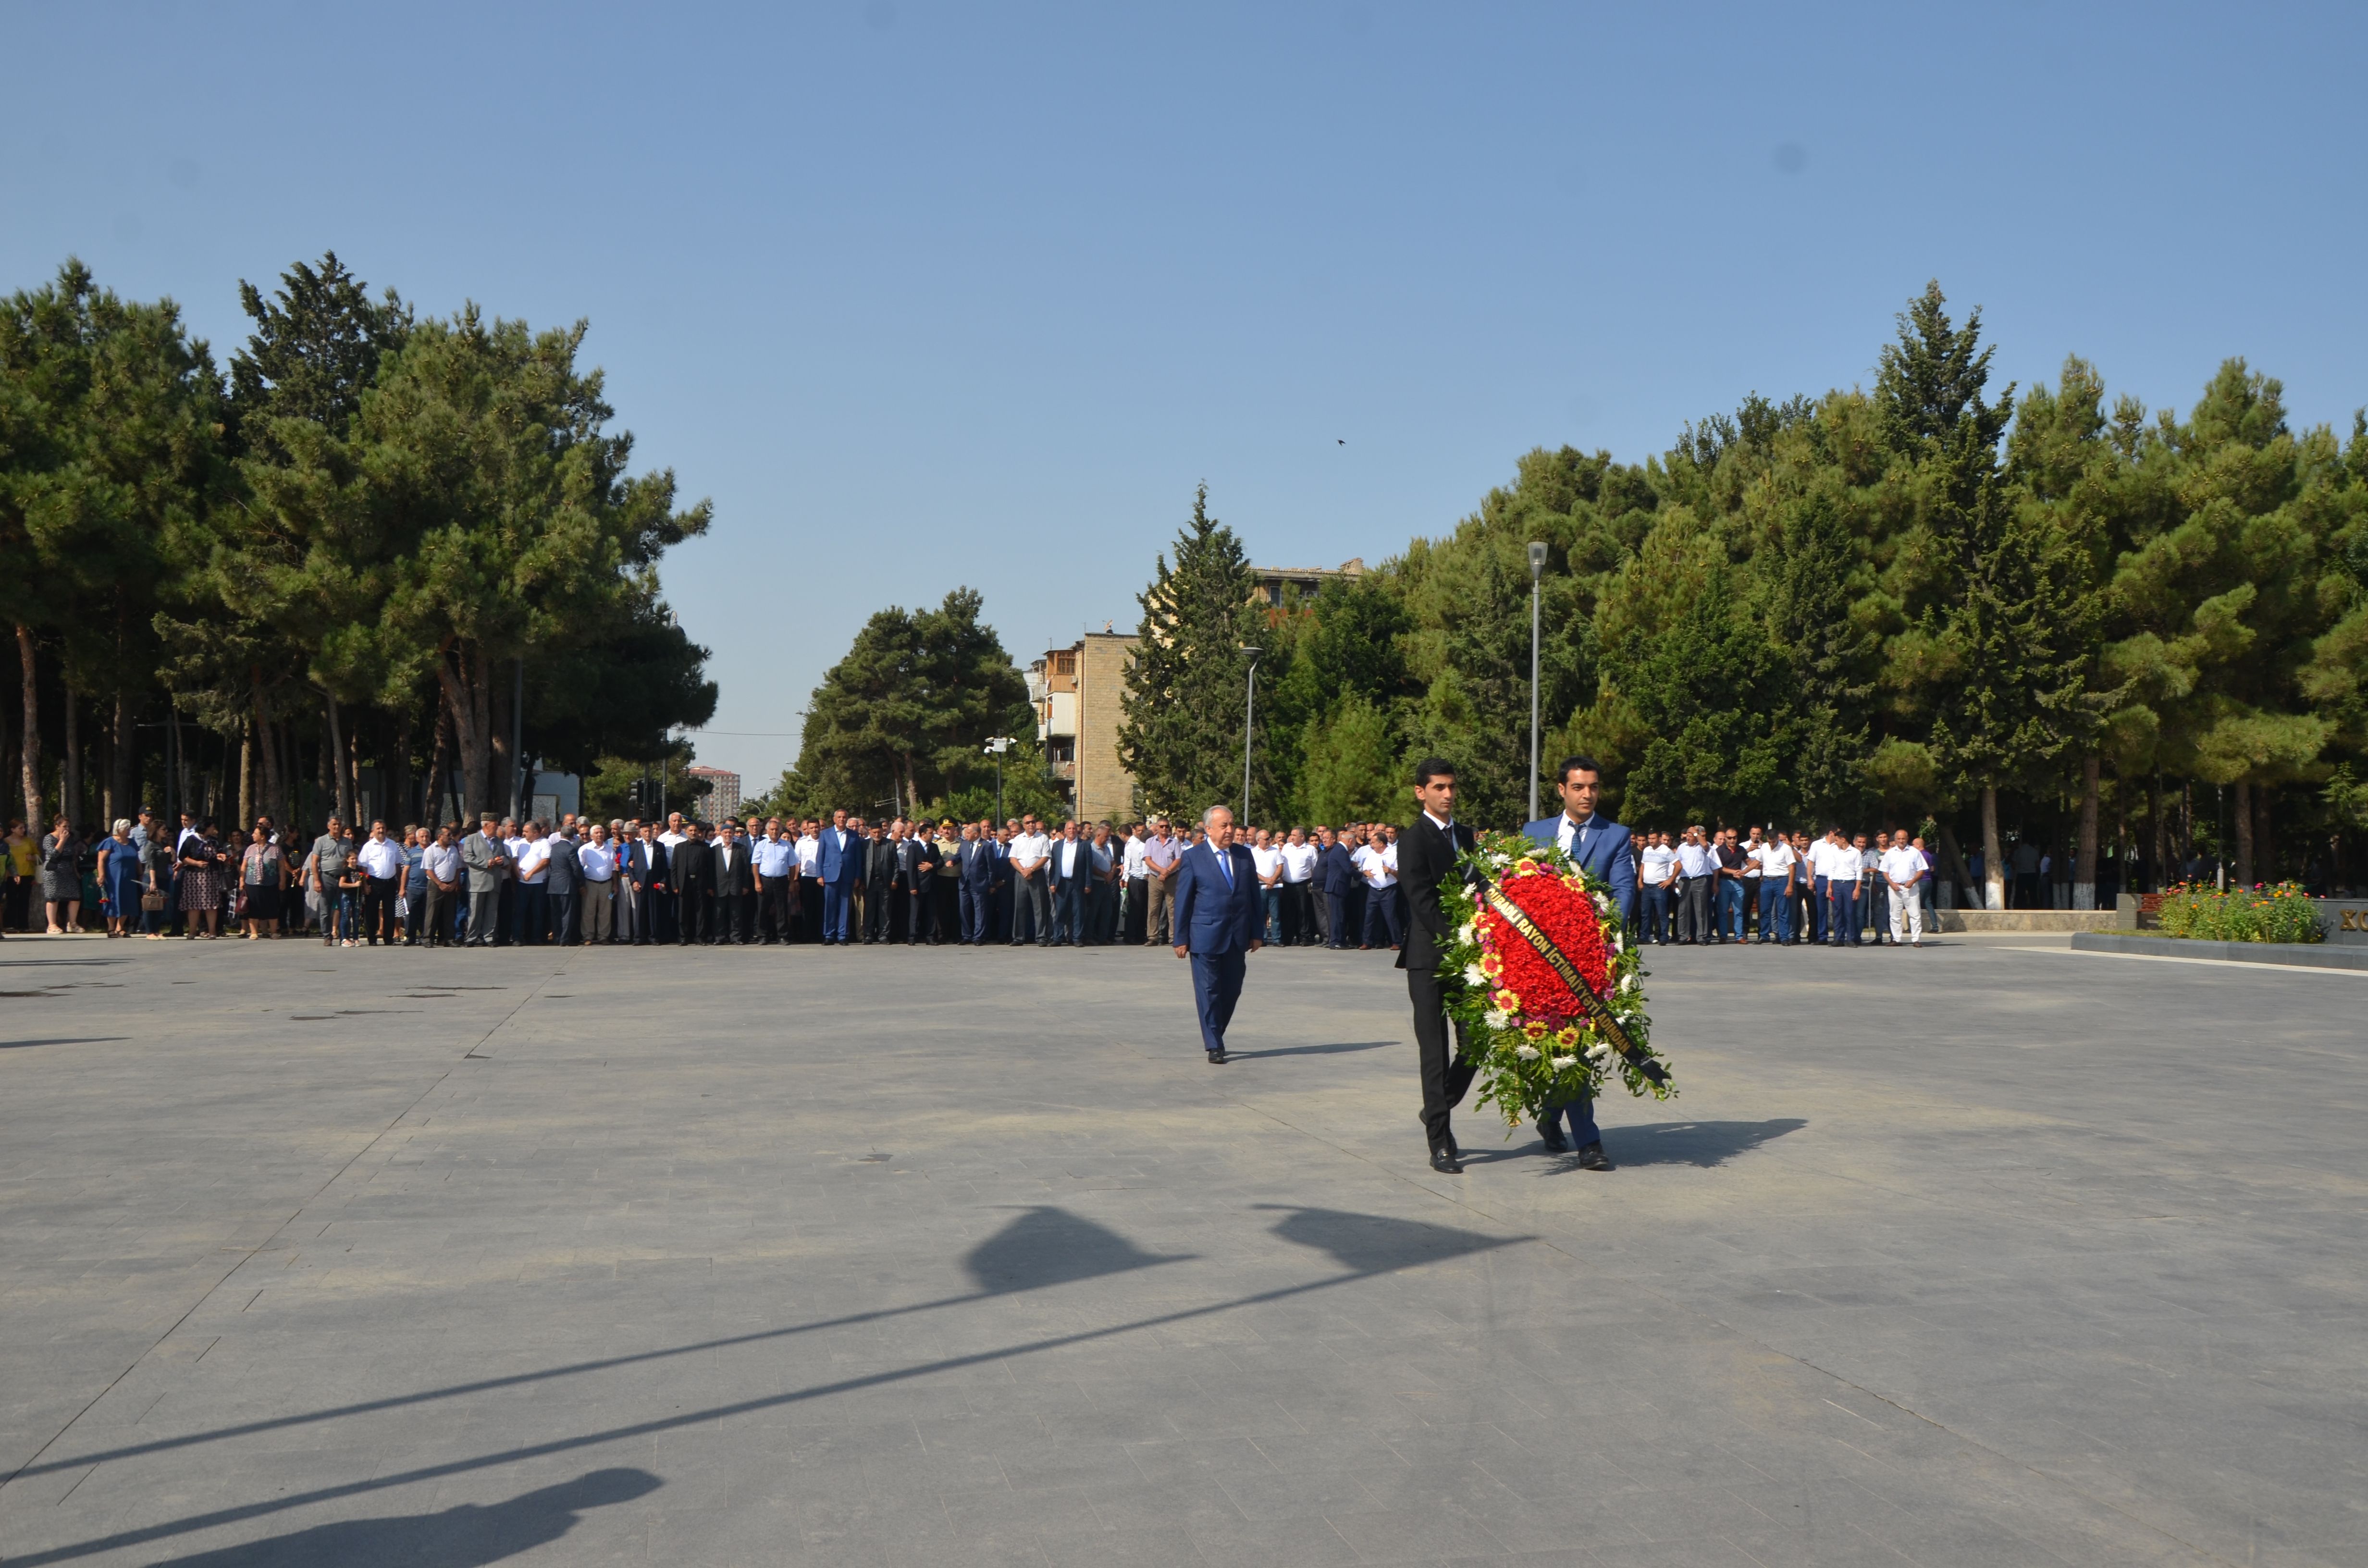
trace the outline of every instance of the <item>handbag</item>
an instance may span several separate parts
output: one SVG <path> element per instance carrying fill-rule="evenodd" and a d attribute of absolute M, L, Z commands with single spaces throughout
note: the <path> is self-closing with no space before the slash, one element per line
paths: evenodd
<path fill-rule="evenodd" d="M 142 893 L 140 900 L 141 907 L 144 912 L 153 913 L 163 911 L 166 906 L 166 897 L 162 892 L 151 890 Z"/>

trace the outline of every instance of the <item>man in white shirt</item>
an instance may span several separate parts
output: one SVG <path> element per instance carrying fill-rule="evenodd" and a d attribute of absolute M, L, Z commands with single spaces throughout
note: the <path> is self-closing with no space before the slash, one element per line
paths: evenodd
<path fill-rule="evenodd" d="M 1146 824 L 1137 824 L 1131 828 L 1125 842 L 1121 864 L 1121 873 L 1125 894 L 1123 925 L 1119 939 L 1122 945 L 1144 945 L 1148 933 L 1149 873 L 1145 852 L 1148 842 Z"/>
<path fill-rule="evenodd" d="M 529 821 L 515 846 L 514 862 L 518 868 L 517 898 L 518 931 L 515 939 L 518 945 L 543 945 L 549 933 L 548 876 L 550 850 L 538 822 Z"/>
<path fill-rule="evenodd" d="M 688 836 L 684 830 L 685 820 L 682 813 L 677 812 L 669 813 L 666 828 L 657 835 L 657 841 L 667 847 L 669 851 Z"/>
<path fill-rule="evenodd" d="M 372 822 L 369 836 L 356 857 L 363 870 L 362 922 L 369 947 L 380 946 L 381 934 L 392 946 L 394 938 L 393 914 L 395 899 L 402 894 L 402 879 L 408 867 L 401 847 L 390 839 L 383 820 Z"/>
<path fill-rule="evenodd" d="M 1643 940 L 1666 946 L 1671 933 L 1673 892 L 1677 873 L 1677 856 L 1665 832 L 1646 832 L 1639 858 L 1639 878 L 1644 929 Z"/>
<path fill-rule="evenodd" d="M 1827 946 L 1859 945 L 1857 894 L 1861 869 L 1858 852 L 1845 842 L 1840 828 L 1831 830 L 1812 850 L 1811 864 L 1821 887 Z"/>
<path fill-rule="evenodd" d="M 1022 832 L 1011 841 L 1010 867 L 1013 877 L 1015 903 L 1011 945 L 1023 945 L 1031 938 L 1040 947 L 1051 947 L 1053 938 L 1052 893 L 1046 862 L 1051 852 L 1051 842 L 1033 815 L 1025 815 L 1022 822 Z"/>
<path fill-rule="evenodd" d="M 605 825 L 595 822 L 588 829 L 588 842 L 577 846 L 579 917 L 585 943 L 605 945 L 615 942 L 616 885 L 617 855 Z"/>
<path fill-rule="evenodd" d="M 789 942 L 790 916 L 795 896 L 801 859 L 795 844 L 784 836 L 782 823 L 776 817 L 766 821 L 763 840 L 754 845 L 752 865 L 758 903 L 758 944 L 768 946 Z"/>
<path fill-rule="evenodd" d="M 1280 946 L 1281 942 L 1281 896 L 1282 856 L 1267 829 L 1256 829 L 1252 835 L 1251 853 L 1258 881 L 1258 904 L 1264 943 L 1269 946 Z"/>
<path fill-rule="evenodd" d="M 1395 844 L 1390 842 L 1382 824 L 1372 824 L 1369 842 L 1351 858 L 1366 885 L 1365 915 L 1360 951 L 1383 946 L 1383 937 L 1389 950 L 1399 950 L 1404 941 L 1397 906 L 1397 859 Z"/>
<path fill-rule="evenodd" d="M 419 896 L 424 897 L 423 927 L 426 947 L 453 946 L 453 926 L 464 866 L 460 847 L 454 842 L 450 824 L 438 828 L 435 838 L 422 852 L 421 868 L 425 886 Z"/>
<path fill-rule="evenodd" d="M 1318 850 L 1301 827 L 1292 827 L 1281 849 L 1282 939 L 1286 945 L 1313 946 L 1316 940 L 1313 892 Z"/>
<path fill-rule="evenodd" d="M 1773 834 L 1764 842 L 1755 842 L 1751 851 L 1758 872 L 1759 943 L 1793 941 L 1792 918 L 1793 885 L 1798 868 L 1795 855 L 1782 834 Z"/>
<path fill-rule="evenodd" d="M 1715 855 L 1706 841 L 1702 824 L 1691 824 L 1677 850 L 1679 876 L 1678 942 L 1682 945 L 1708 945 L 1713 938 L 1712 888 L 1717 867 Z"/>
<path fill-rule="evenodd" d="M 1890 893 L 1889 935 L 1894 947 L 1901 943 L 1904 925 L 1911 946 L 1920 949 L 1922 925 L 1921 881 L 1928 873 L 1923 856 L 1909 844 L 1909 835 L 1904 829 L 1895 832 L 1892 846 L 1880 856 L 1879 869 Z"/>

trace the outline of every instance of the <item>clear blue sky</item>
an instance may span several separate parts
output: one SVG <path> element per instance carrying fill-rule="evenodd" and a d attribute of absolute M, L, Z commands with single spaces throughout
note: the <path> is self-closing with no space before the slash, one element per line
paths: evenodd
<path fill-rule="evenodd" d="M 233 287 L 329 249 L 437 313 L 469 300 L 541 325 L 581 317 L 641 458 L 717 504 L 714 533 L 668 558 L 666 589 L 723 687 L 716 731 L 795 732 L 806 694 L 871 611 L 972 585 L 1020 661 L 1108 619 L 1121 626 L 1200 480 L 1262 564 L 1330 564 L 1449 530 L 1531 446 L 1568 442 L 1634 460 L 1668 447 L 1683 422 L 1742 399 L 1864 382 L 1906 298 L 1937 276 L 1957 307 L 1983 306 L 2004 379 L 2051 379 L 2067 351 L 2095 359 L 2112 390 L 2184 407 L 2225 355 L 2283 377 L 2297 419 L 2343 427 L 2368 395 L 2362 6 L 1035 6 L 861 1 L 754 8 L 11 6 L 0 193 L 0 288 L 38 284 L 73 252 L 124 293 L 175 296 L 222 359 L 245 333 Z M 794 740 L 709 735 L 700 755 L 763 786 L 795 755 Z"/>

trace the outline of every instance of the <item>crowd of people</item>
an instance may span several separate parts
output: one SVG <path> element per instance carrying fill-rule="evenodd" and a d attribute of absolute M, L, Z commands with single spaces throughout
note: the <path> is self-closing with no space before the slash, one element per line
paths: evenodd
<path fill-rule="evenodd" d="M 1934 908 L 1934 860 L 1922 839 L 1903 829 L 1872 835 L 1833 828 L 1816 839 L 1805 831 L 1712 829 L 1696 824 L 1679 833 L 1635 831 L 1639 939 L 1648 942 L 1702 945 L 1755 943 L 1861 945 L 1870 930 L 1874 940 L 1920 947 L 1928 912 Z"/>
<path fill-rule="evenodd" d="M 894 820 L 758 818 L 518 822 L 488 816 L 473 830 L 373 823 L 357 834 L 334 818 L 317 836 L 287 835 L 266 816 L 233 832 L 186 814 L 171 833 L 146 810 L 102 833 L 80 833 L 62 819 L 37 841 L 17 821 L 6 837 L 6 928 L 64 931 L 99 925 L 112 937 L 275 938 L 304 933 L 336 945 L 818 944 L 1167 945 L 1177 864 L 1201 830 L 1156 818 L 1138 824 Z M 1672 944 L 1919 942 L 1935 904 L 1934 857 L 1905 829 L 1886 835 L 1714 829 L 1634 832 L 1636 906 L 1628 915 L 1640 941 Z M 1396 950 L 1406 920 L 1391 824 L 1241 828 L 1256 864 L 1268 944 Z"/>
<path fill-rule="evenodd" d="M 569 814 L 553 824 L 484 816 L 474 831 L 374 822 L 358 835 L 334 817 L 315 837 L 286 833 L 265 816 L 240 832 L 185 813 L 175 829 L 146 810 L 101 835 L 82 835 L 62 818 L 37 842 L 17 823 L 8 836 L 9 925 L 33 930 L 36 893 L 51 933 L 84 929 L 87 907 L 113 937 L 270 939 L 304 935 L 336 946 L 925 944 L 929 945 L 1167 946 L 1178 864 L 1202 830 L 1162 821 L 1052 824 L 1030 814 L 1008 823 L 833 817 L 598 822 Z M 1269 944 L 1395 950 L 1405 928 L 1392 825 L 1249 830 Z"/>

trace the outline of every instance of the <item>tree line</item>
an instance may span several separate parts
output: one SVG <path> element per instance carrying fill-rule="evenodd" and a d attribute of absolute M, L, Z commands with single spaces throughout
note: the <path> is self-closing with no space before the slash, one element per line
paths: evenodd
<path fill-rule="evenodd" d="M 468 305 L 448 317 L 423 316 L 391 288 L 376 297 L 333 254 L 290 268 L 272 295 L 239 283 L 252 333 L 222 373 L 171 301 L 126 301 L 70 259 L 48 285 L 9 295 L 0 312 L 0 613 L 13 628 L 22 676 L 21 716 L 4 737 L 28 819 L 120 817 L 166 790 L 200 814 L 316 821 L 333 809 L 353 822 L 366 773 L 378 782 L 377 810 L 396 816 L 507 808 L 538 759 L 619 794 L 642 767 L 688 759 L 668 731 L 712 716 L 717 691 L 658 590 L 661 552 L 709 527 L 709 505 L 678 507 L 671 472 L 631 472 L 632 437 L 613 427 L 600 371 L 578 363 L 586 324 L 537 330 Z"/>
<path fill-rule="evenodd" d="M 2093 884 L 2100 852 L 2145 854 L 2157 865 L 2226 853 L 2241 881 L 2289 871 L 2368 823 L 2360 755 L 2368 744 L 2368 418 L 2356 414 L 2350 437 L 2289 425 L 2277 381 L 2228 359 L 2185 417 L 2114 396 L 2090 363 L 2068 358 L 2055 384 L 1991 394 L 1978 310 L 1955 324 L 1937 283 L 1908 304 L 1873 387 L 1744 403 L 1685 427 L 1672 449 L 1638 465 L 1574 449 L 1535 450 L 1446 538 L 1418 540 L 1379 569 L 1281 606 L 1253 604 L 1247 551 L 1201 499 L 1142 597 L 1144 631 L 1121 747 L 1151 806 L 1175 812 L 1241 798 L 1247 646 L 1259 648 L 1251 813 L 1262 820 L 1337 821 L 1400 815 L 1407 760 L 1431 753 L 1455 759 L 1474 820 L 1511 823 L 1527 800 L 1531 646 L 1529 542 L 1546 545 L 1539 685 L 1545 767 L 1571 750 L 1597 756 L 1618 782 L 1616 811 L 1645 824 L 1931 823 L 1951 862 L 1964 839 L 1985 843 L 1992 880 L 2009 833 L 2077 858 L 2076 883 Z"/>

